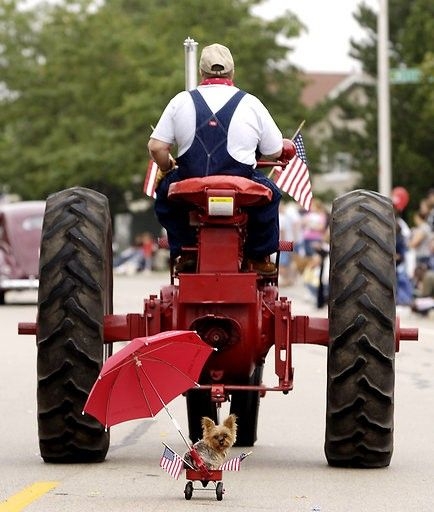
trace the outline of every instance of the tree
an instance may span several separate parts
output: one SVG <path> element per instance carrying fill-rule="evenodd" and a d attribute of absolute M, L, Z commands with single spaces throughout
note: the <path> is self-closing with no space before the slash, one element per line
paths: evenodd
<path fill-rule="evenodd" d="M 189 35 L 203 46 L 216 41 L 225 42 L 235 54 L 237 84 L 260 97 L 269 108 L 285 133 L 290 134 L 304 114 L 299 102 L 300 84 L 296 77 L 296 71 L 287 61 L 290 39 L 298 35 L 302 25 L 290 12 L 272 21 L 265 21 L 253 15 L 250 9 L 261 0 L 222 0 L 218 2 L 203 0 L 166 1 L 162 0 L 108 0 L 97 8 L 92 0 L 68 0 L 53 4 L 41 3 L 25 11 L 16 0 L 0 0 L 0 66 L 4 92 L 0 96 L 0 179 L 9 189 L 27 199 L 46 197 L 49 193 L 76 185 L 94 188 L 108 196 L 115 211 L 125 208 L 124 199 L 126 193 L 133 197 L 141 197 L 141 184 L 147 163 L 146 142 L 168 99 L 184 87 L 184 39 Z"/>
<path fill-rule="evenodd" d="M 427 187 L 434 185 L 434 148 L 432 142 L 432 127 L 434 123 L 434 96 L 432 84 L 434 77 L 434 7 L 431 0 L 389 0 L 390 68 L 404 67 L 420 69 L 422 74 L 421 82 L 413 84 L 390 84 L 391 108 L 392 158 L 393 186 L 403 186 L 409 190 L 412 202 L 411 207 L 416 209 L 420 199 L 426 195 Z M 364 89 L 369 100 L 366 106 L 349 105 L 343 97 L 338 100 L 346 119 L 358 117 L 365 120 L 365 134 L 360 134 L 346 130 L 335 130 L 334 140 L 353 155 L 355 169 L 361 172 L 363 178 L 359 186 L 376 190 L 378 186 L 377 109 L 377 88 L 368 84 Z M 366 38 L 360 42 L 352 41 L 352 56 L 361 62 L 364 72 L 375 78 L 377 74 L 377 16 L 370 8 L 362 4 L 355 15 L 356 20 L 366 31 Z"/>

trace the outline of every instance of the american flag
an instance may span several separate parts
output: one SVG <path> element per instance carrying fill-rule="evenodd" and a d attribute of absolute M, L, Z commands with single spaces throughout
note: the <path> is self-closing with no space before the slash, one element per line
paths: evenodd
<path fill-rule="evenodd" d="M 247 453 L 243 453 L 236 457 L 230 459 L 222 464 L 219 468 L 220 470 L 227 471 L 239 471 L 240 469 L 241 463 L 247 456 L 251 454 L 251 452 Z"/>
<path fill-rule="evenodd" d="M 152 160 L 150 160 L 147 170 L 144 183 L 144 192 L 147 196 L 155 198 L 156 178 L 158 169 L 158 165 Z"/>
<path fill-rule="evenodd" d="M 282 191 L 286 192 L 298 202 L 308 211 L 312 200 L 312 191 L 310 178 L 307 163 L 307 159 L 301 133 L 298 133 L 293 140 L 296 148 L 296 154 L 284 169 L 277 166 L 273 168 L 272 178 L 275 183 Z"/>
<path fill-rule="evenodd" d="M 182 458 L 179 455 L 166 445 L 165 446 L 163 454 L 160 461 L 160 467 L 164 469 L 169 475 L 176 479 L 178 479 L 181 472 L 183 468 L 184 462 Z"/>

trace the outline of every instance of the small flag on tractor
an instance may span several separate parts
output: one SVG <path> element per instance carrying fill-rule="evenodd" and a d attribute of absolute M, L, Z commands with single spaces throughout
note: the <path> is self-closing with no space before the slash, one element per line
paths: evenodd
<path fill-rule="evenodd" d="M 184 465 L 184 461 L 179 455 L 166 445 L 164 445 L 164 451 L 160 461 L 160 467 L 164 469 L 169 475 L 176 479 L 178 479 Z"/>
<path fill-rule="evenodd" d="M 152 160 L 150 160 L 147 170 L 144 183 L 144 193 L 150 197 L 155 198 L 156 179 L 158 170 L 158 165 Z"/>
<path fill-rule="evenodd" d="M 276 185 L 283 191 L 287 193 L 303 206 L 308 211 L 312 200 L 312 188 L 307 163 L 307 159 L 301 133 L 300 131 L 293 139 L 296 149 L 296 154 L 284 169 L 277 167 L 273 167 L 272 178 Z"/>

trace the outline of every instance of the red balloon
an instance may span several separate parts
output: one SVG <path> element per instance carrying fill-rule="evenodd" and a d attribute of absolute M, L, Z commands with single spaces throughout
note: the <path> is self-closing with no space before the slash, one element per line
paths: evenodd
<path fill-rule="evenodd" d="M 392 191 L 392 199 L 393 205 L 397 210 L 401 211 L 405 209 L 409 202 L 409 194 L 407 190 L 403 187 L 395 187 Z"/>

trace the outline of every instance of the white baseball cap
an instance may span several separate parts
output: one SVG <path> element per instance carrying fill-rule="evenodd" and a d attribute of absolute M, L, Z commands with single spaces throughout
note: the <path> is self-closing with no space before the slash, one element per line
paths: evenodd
<path fill-rule="evenodd" d="M 204 72 L 211 75 L 222 75 L 230 73 L 234 70 L 234 63 L 233 58 L 229 49 L 221 44 L 215 43 L 214 44 L 204 47 L 201 54 L 199 65 L 200 69 Z"/>

